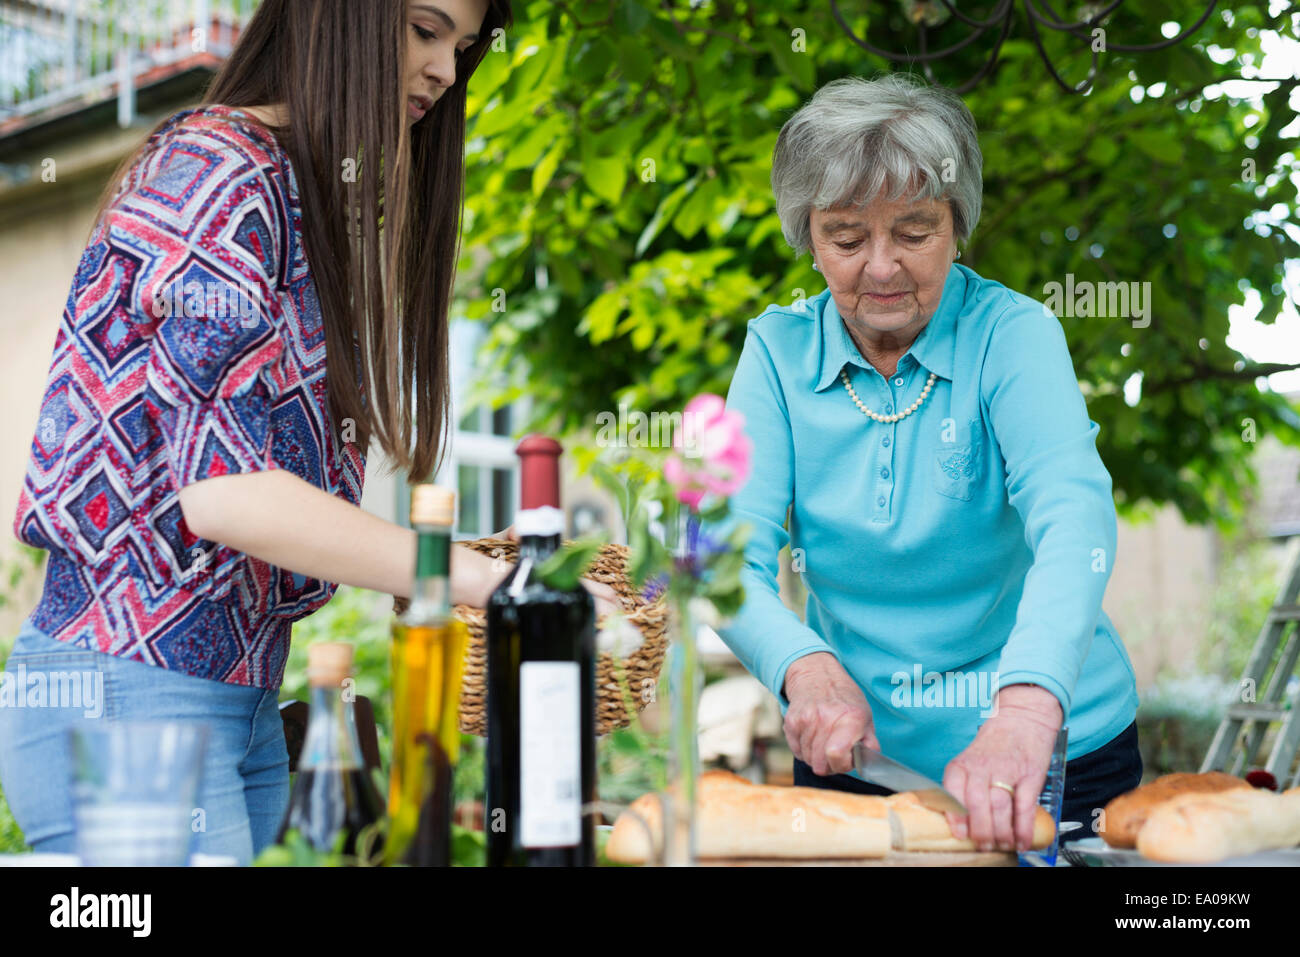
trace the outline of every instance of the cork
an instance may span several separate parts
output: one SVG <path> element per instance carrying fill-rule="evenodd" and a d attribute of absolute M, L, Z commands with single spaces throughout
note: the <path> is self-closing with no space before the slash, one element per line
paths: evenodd
<path fill-rule="evenodd" d="M 310 645 L 307 650 L 308 657 L 307 674 L 310 685 L 314 687 L 323 687 L 338 688 L 352 675 L 354 655 L 354 650 L 351 644 L 343 642 L 324 642 Z"/>
<path fill-rule="evenodd" d="M 420 524 L 453 527 L 455 519 L 455 490 L 446 487 L 423 483 L 411 487 L 410 512 L 410 521 L 412 525 Z"/>

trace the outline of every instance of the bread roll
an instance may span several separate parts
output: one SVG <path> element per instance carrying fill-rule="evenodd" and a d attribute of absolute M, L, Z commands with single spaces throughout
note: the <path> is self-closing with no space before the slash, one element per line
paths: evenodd
<path fill-rule="evenodd" d="M 926 807 L 922 796 L 907 792 L 887 797 L 855 794 L 819 788 L 758 786 L 728 772 L 709 772 L 699 778 L 696 826 L 697 854 L 702 858 L 753 858 L 804 859 L 881 858 L 893 851 L 974 851 L 974 841 L 953 838 L 944 813 Z M 617 820 L 605 850 L 610 860 L 622 863 L 642 863 L 659 858 L 663 840 L 662 808 L 657 794 L 648 794 L 637 799 Z M 1036 810 L 1034 848 L 1050 845 L 1054 831 L 1052 818 L 1040 808 Z"/>
<path fill-rule="evenodd" d="M 1168 799 L 1150 812 L 1137 837 L 1137 849 L 1145 857 L 1159 861 L 1185 863 L 1208 863 L 1269 850 L 1293 847 L 1300 843 L 1300 788 L 1282 794 L 1254 788 L 1236 789 L 1215 793 L 1185 794 Z"/>
<path fill-rule="evenodd" d="M 1118 848 L 1134 848 L 1141 828 L 1151 811 L 1165 801 L 1182 794 L 1212 793 L 1251 788 L 1244 780 L 1221 772 L 1209 772 L 1204 774 L 1180 773 L 1166 775 L 1117 797 L 1105 806 L 1098 833 L 1108 845 Z"/>

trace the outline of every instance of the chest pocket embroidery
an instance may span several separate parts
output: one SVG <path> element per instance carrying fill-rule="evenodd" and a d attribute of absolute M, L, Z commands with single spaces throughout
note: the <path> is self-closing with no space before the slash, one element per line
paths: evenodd
<path fill-rule="evenodd" d="M 935 490 L 947 497 L 963 501 L 970 501 L 982 471 L 982 443 L 979 423 L 976 419 L 969 424 L 969 441 L 965 444 L 945 444 L 936 449 L 933 482 Z"/>

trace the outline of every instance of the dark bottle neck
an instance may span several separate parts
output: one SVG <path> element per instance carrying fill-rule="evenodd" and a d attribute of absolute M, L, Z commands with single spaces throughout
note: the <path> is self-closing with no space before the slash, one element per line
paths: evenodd
<path fill-rule="evenodd" d="M 519 554 L 520 560 L 529 559 L 538 562 L 546 559 L 560 548 L 562 535 L 558 534 L 548 535 L 525 535 L 520 537 L 519 544 Z"/>

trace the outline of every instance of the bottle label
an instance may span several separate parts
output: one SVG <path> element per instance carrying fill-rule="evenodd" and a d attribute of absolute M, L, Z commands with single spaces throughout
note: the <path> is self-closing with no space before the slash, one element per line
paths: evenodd
<path fill-rule="evenodd" d="M 520 792 L 521 806 L 520 839 L 523 847 L 575 846 L 581 839 L 581 788 L 580 672 L 577 662 L 532 661 L 520 665 Z"/>

